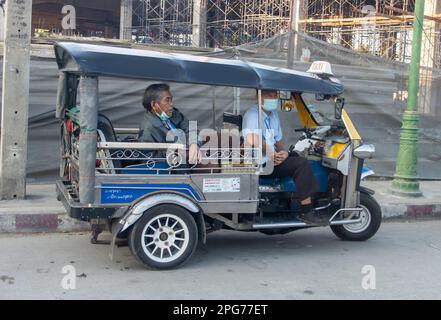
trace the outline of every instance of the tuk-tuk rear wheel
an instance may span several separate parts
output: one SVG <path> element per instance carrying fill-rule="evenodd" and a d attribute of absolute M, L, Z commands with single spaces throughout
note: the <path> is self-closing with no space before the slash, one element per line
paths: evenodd
<path fill-rule="evenodd" d="M 143 263 L 145 267 L 156 269 L 172 269 L 181 266 L 189 260 L 196 248 L 198 240 L 198 231 L 196 223 L 191 214 L 184 208 L 174 205 L 160 205 L 147 210 L 144 214 L 136 223 L 129 234 L 129 246 L 131 251 L 139 261 Z"/>
<path fill-rule="evenodd" d="M 368 239 L 372 237 L 378 230 L 381 224 L 382 217 L 381 210 L 380 206 L 372 196 L 366 193 L 362 192 L 360 195 L 360 207 L 364 209 L 360 214 L 361 219 L 361 223 L 354 225 L 331 225 L 331 228 L 335 235 L 344 240 L 353 241 L 363 241 Z"/>

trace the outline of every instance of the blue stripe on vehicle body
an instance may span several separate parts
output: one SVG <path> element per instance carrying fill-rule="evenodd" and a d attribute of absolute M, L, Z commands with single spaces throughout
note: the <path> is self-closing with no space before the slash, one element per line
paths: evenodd
<path fill-rule="evenodd" d="M 128 204 L 143 196 L 150 194 L 165 191 L 171 191 L 185 195 L 198 201 L 202 199 L 201 198 L 191 185 L 185 184 L 101 184 L 101 204 Z"/>

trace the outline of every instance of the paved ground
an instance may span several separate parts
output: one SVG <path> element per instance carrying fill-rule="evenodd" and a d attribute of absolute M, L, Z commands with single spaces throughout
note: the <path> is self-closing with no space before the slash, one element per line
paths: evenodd
<path fill-rule="evenodd" d="M 368 241 L 359 243 L 342 241 L 336 238 L 329 229 L 314 229 L 298 231 L 284 236 L 267 236 L 256 233 L 243 233 L 223 231 L 209 235 L 207 247 L 198 249 L 190 262 L 183 268 L 171 271 L 151 271 L 144 269 L 131 256 L 127 247 L 116 248 L 114 263 L 109 260 L 109 247 L 104 245 L 91 245 L 87 234 L 21 234 L 0 235 L 0 299 L 91 299 L 278 299 L 441 299 L 441 220 L 405 222 L 401 221 L 384 223 L 375 237 Z M 72 274 L 68 266 L 62 274 L 62 268 L 67 265 L 72 265 L 76 272 L 75 290 L 67 290 L 62 287 L 63 277 Z M 376 289 L 365 290 L 362 283 L 372 286 Z"/>

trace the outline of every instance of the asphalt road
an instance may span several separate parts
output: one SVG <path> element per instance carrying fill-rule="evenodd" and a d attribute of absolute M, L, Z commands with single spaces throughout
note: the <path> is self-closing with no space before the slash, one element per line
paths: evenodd
<path fill-rule="evenodd" d="M 359 243 L 342 241 L 335 237 L 329 228 L 319 228 L 299 231 L 283 236 L 267 236 L 257 233 L 244 233 L 224 231 L 209 235 L 207 246 L 199 248 L 189 263 L 180 269 L 169 271 L 152 271 L 144 269 L 131 255 L 127 247 L 116 248 L 113 263 L 109 258 L 109 245 L 91 245 L 87 234 L 0 235 L 0 299 L 229 299 L 441 299 L 441 220 L 416 222 L 392 222 L 384 223 L 375 237 L 368 241 Z"/>

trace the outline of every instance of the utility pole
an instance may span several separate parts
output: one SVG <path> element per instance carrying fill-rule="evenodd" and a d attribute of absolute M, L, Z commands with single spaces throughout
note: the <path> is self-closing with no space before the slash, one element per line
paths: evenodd
<path fill-rule="evenodd" d="M 5 35 L 3 61 L 3 82 L 2 105 L 1 135 L 0 146 L 0 199 L 24 199 L 26 194 L 27 137 L 28 129 L 29 91 L 30 57 L 31 27 L 32 0 L 7 0 L 6 5 Z"/>
<path fill-rule="evenodd" d="M 417 174 L 418 152 L 418 133 L 419 125 L 418 102 L 420 62 L 423 26 L 424 12 L 424 0 L 416 0 L 415 5 L 415 9 L 413 31 L 412 54 L 409 70 L 408 99 L 407 108 L 403 115 L 403 123 L 400 136 L 400 143 L 397 161 L 395 177 L 392 183 L 392 192 L 398 194 L 417 197 L 422 195 L 420 188 Z"/>
<path fill-rule="evenodd" d="M 293 68 L 294 62 L 297 58 L 297 49 L 298 35 L 299 26 L 300 4 L 300 0 L 291 0 L 290 12 L 289 27 L 290 27 L 288 51 L 287 68 Z"/>

